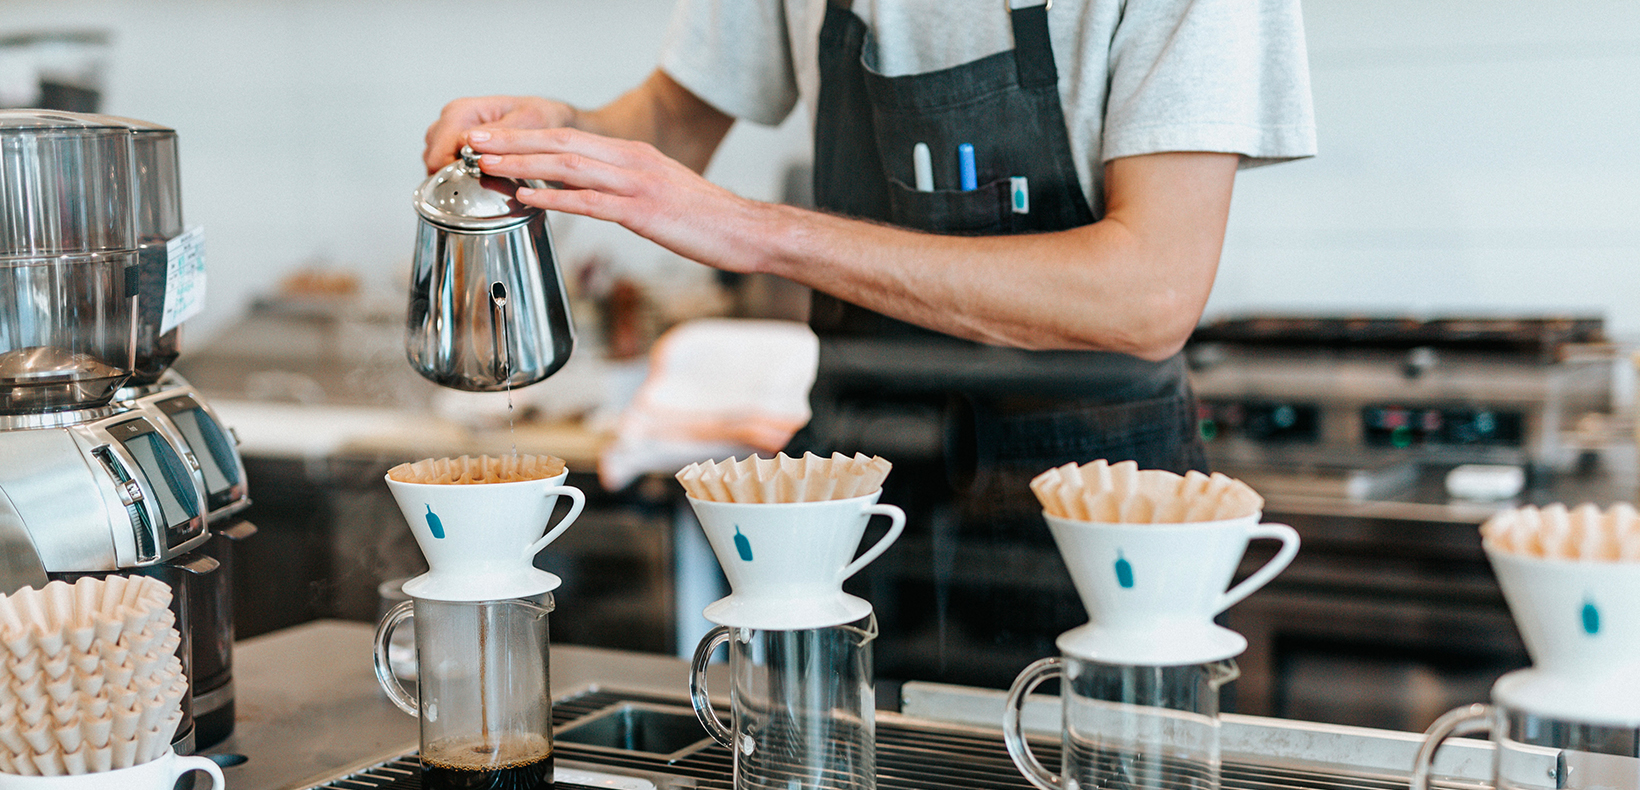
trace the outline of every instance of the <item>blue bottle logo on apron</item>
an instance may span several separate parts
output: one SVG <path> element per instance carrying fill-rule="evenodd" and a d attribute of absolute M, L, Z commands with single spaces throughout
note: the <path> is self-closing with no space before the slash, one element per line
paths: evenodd
<path fill-rule="evenodd" d="M 444 529 L 441 521 L 437 515 L 431 510 L 430 503 L 427 506 L 426 520 L 432 536 L 436 539 L 443 539 L 445 535 Z"/>
<path fill-rule="evenodd" d="M 1592 600 L 1586 599 L 1581 611 L 1582 626 L 1585 633 L 1592 636 L 1597 635 L 1600 629 L 1600 613 L 1598 608 Z"/>
<path fill-rule="evenodd" d="M 742 534 L 737 524 L 735 527 L 735 531 L 734 541 L 737 552 L 741 560 L 748 562 L 753 561 L 753 552 L 748 538 Z"/>
<path fill-rule="evenodd" d="M 1120 550 L 1118 552 L 1118 558 L 1115 564 L 1115 573 L 1119 586 L 1125 589 L 1131 589 L 1134 585 L 1133 569 L 1131 563 L 1125 559 Z"/>

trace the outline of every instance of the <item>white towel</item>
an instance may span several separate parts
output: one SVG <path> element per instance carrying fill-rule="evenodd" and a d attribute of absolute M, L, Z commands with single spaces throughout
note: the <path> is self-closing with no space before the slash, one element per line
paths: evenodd
<path fill-rule="evenodd" d="M 790 321 L 713 318 L 682 323 L 665 333 L 651 349 L 649 375 L 619 420 L 614 440 L 602 453 L 599 465 L 601 483 L 609 490 L 620 490 L 643 474 L 653 472 L 675 473 L 680 466 L 708 458 L 731 457 L 755 453 L 772 454 L 782 449 L 809 418 L 808 393 L 814 381 L 818 359 L 818 339 L 806 325 Z"/>

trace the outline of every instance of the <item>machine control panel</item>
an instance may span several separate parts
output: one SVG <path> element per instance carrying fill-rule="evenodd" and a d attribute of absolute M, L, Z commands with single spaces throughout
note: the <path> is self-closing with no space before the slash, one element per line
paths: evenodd
<path fill-rule="evenodd" d="M 1321 439 L 1321 406 L 1313 403 L 1263 400 L 1203 400 L 1198 403 L 1198 429 L 1203 441 L 1208 442 L 1238 438 L 1260 443 L 1313 444 Z"/>
<path fill-rule="evenodd" d="M 174 425 L 188 446 L 182 451 L 193 458 L 204 478 L 207 510 L 213 519 L 230 509 L 242 507 L 248 503 L 241 460 L 236 450 L 237 438 L 222 426 L 211 411 L 191 392 L 154 398 L 146 402 L 159 411 Z"/>
<path fill-rule="evenodd" d="M 190 471 L 178 452 L 146 418 L 137 417 L 104 426 L 107 434 L 118 442 L 135 466 L 126 471 L 113 454 L 105 454 L 104 461 L 124 489 L 134 484 L 152 494 L 136 503 L 146 512 L 145 524 L 132 523 L 138 531 L 139 552 L 146 558 L 159 556 L 157 550 L 161 545 L 167 552 L 201 535 L 205 525 Z"/>
<path fill-rule="evenodd" d="M 1524 445 L 1526 438 L 1526 414 L 1516 410 L 1486 408 L 1482 406 L 1411 406 L 1395 404 L 1374 404 L 1361 408 L 1362 436 L 1367 446 L 1401 448 L 1430 446 L 1451 447 L 1495 447 L 1518 448 Z"/>

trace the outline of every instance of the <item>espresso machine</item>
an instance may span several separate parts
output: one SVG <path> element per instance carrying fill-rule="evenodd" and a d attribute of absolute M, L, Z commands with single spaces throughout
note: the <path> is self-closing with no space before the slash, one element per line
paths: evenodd
<path fill-rule="evenodd" d="M 225 739 L 233 727 L 231 544 L 255 532 L 238 515 L 248 504 L 243 466 L 233 439 L 201 395 L 168 368 L 178 351 L 176 326 L 195 309 L 202 284 L 199 233 L 182 231 L 175 131 L 142 121 L 49 111 L 0 111 L 0 307 L 0 566 L 0 590 L 109 573 L 150 575 L 169 583 L 182 642 L 178 652 L 192 687 L 174 745 L 180 754 Z"/>

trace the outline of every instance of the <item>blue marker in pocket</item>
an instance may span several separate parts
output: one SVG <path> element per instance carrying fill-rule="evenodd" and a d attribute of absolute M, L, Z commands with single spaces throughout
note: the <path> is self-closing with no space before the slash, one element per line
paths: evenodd
<path fill-rule="evenodd" d="M 977 189 L 977 174 L 974 147 L 967 143 L 963 143 L 958 146 L 959 169 L 960 187 L 962 191 L 972 191 Z"/>

